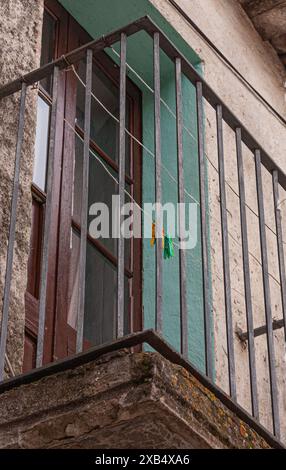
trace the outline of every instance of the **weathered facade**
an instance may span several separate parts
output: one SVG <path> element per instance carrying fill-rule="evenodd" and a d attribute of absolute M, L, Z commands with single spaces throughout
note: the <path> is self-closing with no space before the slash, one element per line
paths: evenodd
<path fill-rule="evenodd" d="M 35 90 L 29 89 L 27 98 L 28 108 L 21 168 L 20 185 L 20 202 L 18 210 L 17 229 L 13 270 L 15 274 L 13 278 L 9 328 L 9 344 L 8 355 L 14 371 L 19 374 L 22 370 L 24 341 L 25 307 L 23 293 L 26 289 L 27 279 L 27 266 L 30 241 L 31 209 L 31 184 L 33 169 L 37 94 Z M 41 39 L 43 8 L 43 1 L 5 1 L 0 4 L 1 24 L 0 36 L 2 44 L 0 56 L 1 80 L 1 86 L 40 66 Z M 14 96 L 1 101 L 0 115 L 0 140 L 1 162 L 0 192 L 1 248 L 0 276 L 1 293 L 3 291 L 6 261 L 6 249 L 9 230 L 10 204 L 12 189 L 11 182 L 13 177 L 18 117 L 19 96 Z"/>
<path fill-rule="evenodd" d="M 286 11 L 286 3 L 283 1 L 275 0 L 265 1 L 241 0 L 241 4 L 252 21 L 257 30 L 264 40 L 269 42 L 273 46 L 282 62 L 286 65 L 286 37 L 285 33 Z"/>
<path fill-rule="evenodd" d="M 148 353 L 128 354 L 123 352 L 6 392 L 0 396 L 0 407 L 3 411 L 0 427 L 0 447 L 69 447 L 126 447 L 139 448 L 139 433 L 141 447 L 209 448 L 265 448 L 271 445 L 206 390 L 196 379 L 159 356 Z M 165 0 L 149 0 L 152 5 L 200 59 L 199 65 L 205 80 L 285 173 L 286 135 L 285 130 L 286 108 L 286 73 L 284 65 L 286 27 L 284 2 L 228 0 L 179 0 L 172 2 Z M 37 89 L 29 87 L 23 148 L 9 325 L 6 371 L 8 376 L 20 373 L 23 361 L 25 318 L 24 294 L 26 287 L 31 218 L 31 186 L 34 154 Z M 216 384 L 229 394 L 229 385 L 223 268 L 216 114 L 206 102 L 204 132 L 208 179 L 208 216 L 210 247 L 211 297 L 214 340 L 214 374 Z M 237 177 L 235 135 L 228 125 L 224 124 L 225 173 L 230 255 L 231 290 L 237 395 L 237 402 L 251 413 L 251 405 L 247 342 L 239 339 L 238 331 L 247 331 L 238 181 Z M 40 63 L 44 1 L 32 0 L 18 1 L 4 0 L 0 5 L 1 23 L 0 35 L 1 45 L 0 66 L 2 70 L 0 86 L 38 67 Z M 0 255 L 1 293 L 4 285 L 10 204 L 18 116 L 18 95 L 0 100 L 0 151 L 1 155 L 0 184 L 1 251 Z M 243 145 L 250 267 L 254 324 L 255 328 L 266 325 L 259 234 L 259 225 L 253 154 Z M 263 171 L 264 194 L 271 302 L 273 320 L 281 320 L 283 315 L 271 175 Z M 255 339 L 255 345 L 260 421 L 270 431 L 272 424 L 266 334 Z M 282 442 L 286 441 L 286 373 L 284 329 L 274 330 L 275 368 L 277 373 Z M 62 4 L 89 33 L 97 39 L 96 24 L 88 23 L 80 10 L 83 6 L 63 0 Z M 241 74 L 237 74 L 198 33 L 173 5 L 178 5 L 204 33 Z M 282 221 L 286 220 L 285 190 L 280 194 Z M 121 429 L 125 429 L 124 440 L 118 438 Z M 267 101 L 269 106 L 254 92 L 253 88 Z M 146 316 L 149 303 L 143 304 Z M 147 272 L 143 286 L 148 285 Z M 36 396 L 45 396 L 40 403 Z"/>

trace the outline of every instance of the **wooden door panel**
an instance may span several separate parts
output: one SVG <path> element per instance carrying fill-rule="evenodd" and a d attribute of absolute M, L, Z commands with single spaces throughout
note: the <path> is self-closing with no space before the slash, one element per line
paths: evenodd
<path fill-rule="evenodd" d="M 38 323 L 38 304 L 41 263 L 41 249 L 43 235 L 45 200 L 44 188 L 41 189 L 32 184 L 32 219 L 29 260 L 28 265 L 28 277 L 27 290 L 25 298 L 26 332 L 24 358 L 24 370 L 31 370 L 35 365 L 35 354 L 37 341 Z M 62 138 L 64 108 L 65 86 L 65 71 L 60 74 L 59 87 L 59 101 L 57 121 L 57 128 L 53 193 L 53 203 L 50 239 L 48 282 L 48 290 L 46 310 L 46 329 L 44 353 L 44 364 L 53 360 L 53 340 L 55 291 L 55 286 L 57 263 L 57 238 L 59 218 L 58 213 L 60 195 L 61 163 Z M 42 38 L 42 56 L 41 61 L 43 66 L 45 60 L 54 59 L 64 54 L 67 48 L 68 14 L 56 0 L 45 0 L 45 14 L 54 19 L 55 28 L 53 52 L 53 57 L 44 53 L 45 37 Z M 49 96 L 51 81 L 44 80 L 40 85 L 40 95 L 47 104 L 51 100 Z M 42 33 L 46 31 L 45 26 Z"/>
<path fill-rule="evenodd" d="M 70 281 L 71 267 L 71 235 L 74 222 L 72 215 L 72 208 L 75 148 L 75 135 L 72 127 L 76 120 L 76 108 L 79 83 L 74 73 L 70 70 L 61 72 L 59 87 L 56 145 L 54 174 L 51 229 L 50 236 L 49 259 L 44 350 L 44 364 L 75 353 L 76 345 L 76 328 L 68 324 L 68 312 L 71 299 Z M 26 296 L 26 329 L 24 371 L 27 371 L 35 366 L 38 323 L 38 306 L 41 248 L 44 220 L 45 195 L 34 186 L 33 191 L 33 213 L 30 256 L 28 270 L 28 282 Z M 57 20 L 57 43 L 55 49 L 55 58 L 60 56 L 90 41 L 90 37 L 68 14 L 55 0 L 46 0 L 45 4 L 49 11 Z M 126 293 L 128 299 L 130 296 L 130 310 L 127 315 L 130 328 L 136 331 L 140 330 L 142 323 L 141 273 L 142 265 L 141 241 L 137 239 L 130 244 L 130 264 L 126 268 L 126 275 L 130 282 Z M 131 166 L 126 175 L 126 183 L 136 201 L 141 205 L 141 147 L 133 143 L 130 147 L 129 155 Z M 142 136 L 141 123 L 141 94 L 134 84 L 127 77 L 127 93 L 129 105 L 130 130 L 140 141 Z M 119 83 L 119 69 L 104 52 L 99 52 L 94 59 L 96 66 L 117 88 Z M 98 142 L 91 142 L 91 148 L 100 156 L 116 175 L 118 171 L 118 164 L 116 160 L 116 152 L 110 157 L 102 147 L 106 139 L 101 138 L 97 130 Z M 116 253 L 110 252 L 107 246 L 96 239 L 94 246 L 100 255 L 116 268 Z M 104 338 L 108 336 L 108 331 L 110 320 L 103 309 L 101 326 Z M 107 281 L 101 291 L 97 288 L 98 296 L 104 296 L 110 300 L 110 296 L 117 297 L 109 289 Z M 90 348 L 92 343 L 84 338 L 84 349 Z M 76 130 L 82 136 L 82 130 L 77 126 Z M 99 311 L 94 311 L 94 315 L 98 315 L 97 324 L 99 320 Z M 46 90 L 42 93 L 45 100 Z M 76 230 L 80 231 L 79 223 Z M 106 309 L 111 304 L 107 302 Z"/>
<path fill-rule="evenodd" d="M 24 352 L 23 373 L 32 369 L 36 366 L 36 354 L 37 344 L 38 322 L 38 301 L 33 295 L 26 291 L 25 296 L 25 343 Z"/>

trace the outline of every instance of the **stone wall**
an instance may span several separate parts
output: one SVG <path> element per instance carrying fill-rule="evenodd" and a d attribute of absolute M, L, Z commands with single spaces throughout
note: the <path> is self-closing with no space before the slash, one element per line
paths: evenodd
<path fill-rule="evenodd" d="M 239 0 L 245 10 L 263 39 L 268 41 L 274 47 L 285 66 L 286 66 L 286 0 Z"/>
<path fill-rule="evenodd" d="M 14 253 L 13 280 L 12 286 L 8 341 L 8 356 L 15 372 L 20 373 L 22 365 L 24 338 L 24 295 L 26 288 L 27 261 L 29 248 L 31 211 L 31 185 L 33 164 L 37 91 L 29 89 L 27 96 L 25 133 L 21 164 L 20 185 L 16 240 Z M 1 0 L 0 5 L 0 68 L 1 72 L 0 86 L 38 67 L 40 58 L 42 17 L 43 11 L 43 0 Z M 17 132 L 19 101 L 19 93 L 4 99 L 0 102 L 0 153 L 1 157 L 0 174 L 0 224 L 1 228 L 0 279 L 0 295 L 3 296 L 3 289 L 6 261 L 6 250 L 9 226 L 9 218 Z"/>
<path fill-rule="evenodd" d="M 282 116 L 286 117 L 285 90 L 285 70 L 272 46 L 262 40 L 238 2 L 234 0 L 177 0 L 178 4 L 204 32 L 240 72 L 256 89 Z M 153 3 L 178 31 L 202 59 L 205 79 L 250 131 L 280 167 L 286 172 L 286 138 L 285 127 L 273 114 L 228 67 L 166 0 L 152 0 Z M 216 379 L 218 384 L 228 391 L 227 345 L 226 340 L 219 200 L 219 194 L 215 112 L 206 104 L 206 152 L 208 160 L 211 250 L 212 268 L 213 310 L 215 329 Z M 228 219 L 230 237 L 231 278 L 234 326 L 246 331 L 246 323 L 241 245 L 240 224 L 235 145 L 234 134 L 226 125 L 224 129 L 226 166 Z M 265 324 L 261 268 L 254 165 L 253 155 L 243 147 L 246 184 L 247 216 L 249 235 L 250 264 L 255 328 Z M 272 183 L 268 173 L 263 172 L 263 179 L 265 186 L 265 203 L 271 296 L 273 318 L 278 319 L 282 318 L 282 312 L 275 232 L 273 213 Z M 260 416 L 264 424 L 271 430 L 271 412 L 266 335 L 255 339 L 260 409 Z M 235 335 L 236 374 L 239 403 L 250 410 L 250 395 L 247 344 L 242 343 Z M 276 356 L 276 367 L 278 375 L 279 404 L 281 417 L 282 435 L 286 439 L 286 411 L 285 380 L 286 375 L 283 330 L 278 330 L 274 333 Z M 286 221 L 286 204 L 281 204 L 282 216 Z M 286 196 L 281 191 L 281 201 Z"/>

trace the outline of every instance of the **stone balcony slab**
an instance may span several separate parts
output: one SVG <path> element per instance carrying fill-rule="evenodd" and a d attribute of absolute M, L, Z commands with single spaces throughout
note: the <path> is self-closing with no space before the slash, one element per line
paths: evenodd
<path fill-rule="evenodd" d="M 240 419 L 184 368 L 173 364 L 157 353 L 129 353 L 126 349 L 104 356 L 87 364 L 46 377 L 29 384 L 16 387 L 1 394 L 0 405 L 0 448 L 130 448 L 140 449 L 145 448 L 205 449 L 210 448 L 268 448 L 269 444 L 247 424 Z"/>

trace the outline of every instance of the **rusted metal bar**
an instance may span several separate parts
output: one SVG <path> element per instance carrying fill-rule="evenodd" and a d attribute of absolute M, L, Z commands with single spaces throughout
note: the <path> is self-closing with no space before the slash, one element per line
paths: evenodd
<path fill-rule="evenodd" d="M 286 341 L 286 286 L 285 263 L 284 258 L 283 237 L 282 226 L 281 209 L 279 206 L 279 182 L 278 173 L 276 169 L 272 174 L 273 184 L 274 210 L 275 212 L 276 234 L 279 267 L 280 280 L 281 288 L 282 309 L 283 313 L 283 321 L 285 341 Z"/>
<path fill-rule="evenodd" d="M 213 377 L 213 366 L 214 368 L 212 353 L 213 350 L 211 330 L 212 326 L 210 304 L 210 279 L 208 237 L 207 204 L 206 183 L 207 185 L 204 148 L 204 131 L 203 108 L 203 89 L 201 81 L 196 83 L 197 124 L 198 136 L 199 175 L 200 185 L 200 211 L 201 233 L 202 255 L 203 296 L 204 308 L 204 322 L 205 344 L 206 372 L 208 377 Z"/>
<path fill-rule="evenodd" d="M 118 219 L 119 225 L 118 252 L 117 284 L 117 337 L 120 337 L 124 335 L 124 259 L 125 261 L 124 250 L 125 242 L 123 234 L 121 232 L 121 209 L 125 201 L 125 167 L 126 145 L 126 135 L 125 131 L 126 125 L 126 52 L 127 46 L 126 35 L 122 32 L 121 37 L 120 66 L 120 105 L 119 128 L 119 186 L 118 190 L 120 204 L 119 207 L 119 215 Z"/>
<path fill-rule="evenodd" d="M 262 335 L 267 333 L 267 327 L 268 326 L 264 325 L 263 326 L 255 328 L 253 331 L 254 337 L 258 337 Z M 248 339 L 248 332 L 244 332 L 240 329 L 236 329 L 236 333 L 240 340 L 244 342 L 249 340 Z M 284 327 L 284 319 L 280 319 L 282 320 L 273 320 L 272 325 L 272 327 L 273 331 Z"/>
<path fill-rule="evenodd" d="M 176 106 L 177 128 L 177 162 L 178 184 L 178 193 L 179 211 L 178 215 L 179 227 L 179 242 L 183 242 L 182 233 L 183 235 L 183 223 L 181 209 L 185 211 L 184 206 L 180 206 L 180 204 L 184 204 L 184 179 L 183 156 L 183 113 L 182 90 L 182 83 L 181 62 L 180 58 L 177 58 L 175 63 L 176 81 Z M 181 352 L 184 357 L 188 358 L 188 327 L 187 304 L 186 266 L 186 253 L 185 249 L 181 247 L 179 251 L 179 270 L 180 292 L 180 317 L 181 339 Z"/>
<path fill-rule="evenodd" d="M 84 148 L 83 159 L 82 182 L 81 219 L 80 245 L 79 268 L 77 318 L 77 327 L 76 352 L 81 352 L 83 348 L 84 326 L 85 304 L 86 272 L 86 255 L 87 247 L 88 225 L 88 207 L 89 185 L 89 165 L 90 143 L 91 115 L 91 104 L 92 82 L 93 51 L 91 49 L 87 49 L 86 56 L 86 77 L 85 100 L 84 134 Z"/>
<path fill-rule="evenodd" d="M 267 240 L 266 237 L 265 220 L 262 179 L 260 150 L 256 150 L 255 154 L 256 182 L 259 218 L 260 240 L 262 265 L 263 283 L 264 297 L 265 313 L 267 332 L 268 360 L 270 382 L 273 425 L 274 434 L 279 438 L 280 434 L 280 421 L 279 412 L 278 393 L 276 372 L 275 363 L 275 358 L 274 341 L 272 323 L 272 316 L 270 290 L 268 268 Z"/>
<path fill-rule="evenodd" d="M 24 132 L 26 95 L 27 87 L 25 82 L 22 83 L 21 93 L 19 114 L 18 131 L 16 149 L 13 185 L 11 205 L 9 234 L 6 265 L 6 270 L 3 301 L 1 325 L 0 348 L 0 381 L 2 381 L 4 376 L 5 358 L 8 330 L 10 299 L 11 283 L 12 279 L 13 261 L 16 228 L 17 208 L 19 191 L 20 165 Z"/>
<path fill-rule="evenodd" d="M 39 321 L 37 342 L 36 363 L 36 367 L 41 367 L 43 363 L 44 341 L 45 331 L 46 309 L 47 286 L 48 270 L 49 245 L 52 211 L 52 193 L 54 173 L 55 146 L 56 132 L 56 125 L 58 101 L 59 72 L 59 68 L 55 65 L 53 76 L 53 93 L 51 114 L 49 143 L 48 168 L 46 194 L 45 216 L 41 263 L 40 289 L 39 298 Z"/>
<path fill-rule="evenodd" d="M 231 284 L 230 273 L 229 250 L 228 230 L 227 207 L 225 181 L 224 152 L 223 131 L 222 110 L 222 106 L 218 105 L 216 109 L 217 133 L 218 157 L 219 176 L 220 198 L 221 223 L 222 235 L 222 245 L 224 280 L 225 315 L 226 315 L 227 346 L 228 358 L 230 396 L 236 401 L 236 388 L 235 365 L 234 347 L 233 338 L 233 329 L 232 306 Z"/>
<path fill-rule="evenodd" d="M 123 32 L 126 36 L 130 36 L 144 29 L 144 26 L 149 18 L 145 16 L 125 26 L 95 40 L 91 41 L 84 45 L 64 55 L 52 62 L 24 75 L 0 88 L 0 99 L 1 99 L 20 90 L 23 80 L 28 86 L 40 81 L 47 76 L 52 74 L 55 66 L 60 70 L 64 69 L 69 66 L 77 63 L 81 60 L 85 58 L 87 49 L 91 49 L 95 55 L 98 52 L 120 41 L 121 35 Z"/>
<path fill-rule="evenodd" d="M 155 197 L 157 206 L 156 213 L 156 310 L 155 314 L 156 318 L 155 322 L 156 326 L 156 331 L 160 334 L 162 331 L 162 254 L 162 232 L 161 228 L 163 223 L 162 218 L 162 212 L 160 208 L 162 201 L 161 163 L 161 112 L 160 108 L 161 104 L 160 68 L 160 35 L 156 31 L 153 38 L 154 44 L 154 98 L 155 138 Z"/>
<path fill-rule="evenodd" d="M 257 379 L 255 353 L 254 334 L 253 313 L 251 289 L 250 270 L 249 258 L 248 237 L 246 209 L 246 205 L 245 188 L 242 152 L 241 129 L 237 127 L 236 132 L 236 143 L 237 165 L 239 192 L 241 234 L 242 242 L 243 270 L 246 313 L 247 326 L 248 346 L 249 367 L 250 375 L 251 402 L 252 404 L 252 413 L 255 418 L 259 420 L 258 390 L 257 392 Z"/>

